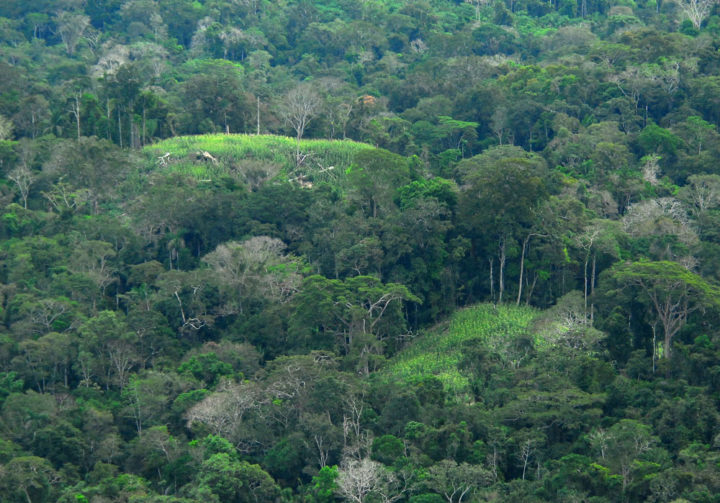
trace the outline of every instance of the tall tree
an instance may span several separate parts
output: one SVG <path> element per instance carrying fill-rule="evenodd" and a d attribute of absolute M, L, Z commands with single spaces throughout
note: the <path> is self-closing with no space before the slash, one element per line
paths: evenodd
<path fill-rule="evenodd" d="M 279 107 L 279 112 L 284 121 L 296 132 L 296 167 L 301 164 L 300 142 L 309 123 L 320 110 L 322 103 L 320 95 L 313 88 L 308 82 L 297 86 L 290 90 L 285 96 Z"/>
<path fill-rule="evenodd" d="M 492 295 L 494 288 L 494 260 L 498 263 L 498 286 L 497 301 L 502 303 L 505 289 L 505 270 L 508 257 L 515 255 L 518 249 L 522 250 L 520 261 L 524 271 L 524 259 L 528 244 L 538 222 L 538 210 L 540 203 L 549 195 L 549 185 L 547 169 L 544 161 L 536 155 L 526 153 L 519 148 L 506 146 L 496 148 L 462 162 L 458 167 L 463 180 L 459 209 L 461 226 L 474 241 L 475 258 L 484 251 L 490 262 L 490 290 Z"/>
<path fill-rule="evenodd" d="M 618 264 L 611 269 L 610 275 L 622 285 L 638 289 L 641 301 L 648 304 L 655 316 L 653 327 L 659 322 L 663 331 L 663 342 L 659 355 L 666 359 L 671 359 L 673 338 L 680 332 L 687 322 L 690 314 L 702 308 L 719 308 L 720 287 L 710 283 L 676 262 L 659 261 L 657 262 L 631 262 Z"/>

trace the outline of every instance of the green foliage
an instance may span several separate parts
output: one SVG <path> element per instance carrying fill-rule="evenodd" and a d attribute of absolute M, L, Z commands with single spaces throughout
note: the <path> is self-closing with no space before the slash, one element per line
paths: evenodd
<path fill-rule="evenodd" d="M 405 452 L 405 447 L 401 439 L 398 438 L 393 435 L 384 435 L 375 439 L 374 440 L 372 446 L 372 459 L 373 459 L 387 465 L 391 465 Z"/>
<path fill-rule="evenodd" d="M 181 374 L 189 375 L 211 387 L 217 384 L 218 380 L 224 376 L 232 375 L 234 372 L 232 366 L 225 362 L 221 361 L 215 353 L 203 353 L 192 357 L 178 367 L 178 372 Z"/>
<path fill-rule="evenodd" d="M 717 14 L 684 20 L 685 6 L 658 1 L 482 1 L 218 0 L 5 0 L 0 5 L 0 498 L 9 502 L 212 502 L 543 501 L 713 501 L 720 492 L 717 397 L 720 392 L 719 282 L 720 278 L 720 61 Z"/>
<path fill-rule="evenodd" d="M 436 376 L 450 393 L 461 396 L 469 391 L 468 378 L 457 368 L 463 357 L 463 347 L 465 343 L 481 344 L 498 352 L 510 364 L 513 358 L 512 352 L 505 352 L 502 348 L 517 338 L 527 334 L 528 325 L 536 314 L 533 309 L 512 307 L 510 306 L 484 304 L 456 311 L 450 320 L 431 332 L 423 334 L 383 369 L 382 374 L 385 379 L 398 380 L 410 383 L 419 381 L 425 376 Z M 538 338 L 534 343 L 542 345 L 542 339 Z"/>
<path fill-rule="evenodd" d="M 232 459 L 227 453 L 219 453 L 211 456 L 200 465 L 198 477 L 199 485 L 190 490 L 194 497 L 210 498 L 217 501 L 236 503 L 248 503 L 261 500 L 271 501 L 279 495 L 279 489 L 270 476 L 257 465 Z"/>
<path fill-rule="evenodd" d="M 336 480 L 338 476 L 338 466 L 325 466 L 320 469 L 319 473 L 312 478 L 312 484 L 309 490 L 308 498 L 311 503 L 332 503 L 336 501 L 335 494 L 337 487 Z"/>

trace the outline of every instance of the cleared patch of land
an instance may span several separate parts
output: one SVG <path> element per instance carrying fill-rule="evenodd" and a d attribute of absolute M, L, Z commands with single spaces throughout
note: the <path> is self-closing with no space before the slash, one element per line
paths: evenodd
<path fill-rule="evenodd" d="M 395 379 L 413 382 L 428 376 L 434 376 L 441 380 L 448 393 L 463 394 L 468 390 L 469 381 L 457 367 L 463 357 L 463 348 L 470 340 L 485 345 L 490 351 L 499 353 L 502 357 L 503 349 L 511 339 L 528 334 L 530 322 L 538 315 L 538 311 L 532 308 L 502 305 L 480 304 L 457 311 L 447 321 L 418 336 L 412 344 L 387 363 L 381 372 L 384 379 Z"/>
<path fill-rule="evenodd" d="M 148 159 L 148 168 L 193 175 L 199 179 L 211 179 L 226 176 L 236 176 L 251 177 L 256 173 L 272 176 L 280 175 L 305 182 L 335 181 L 342 177 L 358 152 L 375 148 L 369 145 L 349 140 L 318 140 L 308 139 L 300 141 L 298 158 L 296 139 L 273 135 L 209 134 L 203 135 L 176 137 L 145 147 L 144 152 Z"/>

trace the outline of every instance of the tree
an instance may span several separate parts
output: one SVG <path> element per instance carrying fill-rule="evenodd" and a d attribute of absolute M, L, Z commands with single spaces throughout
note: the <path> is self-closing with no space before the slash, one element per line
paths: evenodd
<path fill-rule="evenodd" d="M 462 225 L 473 238 L 476 252 L 486 251 L 490 262 L 490 293 L 494 296 L 494 259 L 498 260 L 498 287 L 497 302 L 502 302 L 505 288 L 505 266 L 510 253 L 518 248 L 522 250 L 520 261 L 524 272 L 524 260 L 530 237 L 536 233 L 539 204 L 549 196 L 546 164 L 540 157 L 524 152 L 521 148 L 508 146 L 491 149 L 459 164 L 457 168 L 463 178 L 464 184 L 462 188 L 459 211 L 462 217 Z"/>
<path fill-rule="evenodd" d="M 689 176 L 687 185 L 682 188 L 680 192 L 681 199 L 692 205 L 692 211 L 698 218 L 703 216 L 710 210 L 717 209 L 720 205 L 720 176 L 715 174 L 698 174 Z"/>
<path fill-rule="evenodd" d="M 29 383 L 34 381 L 40 392 L 45 392 L 59 382 L 68 387 L 71 363 L 76 353 L 76 341 L 72 339 L 70 335 L 51 332 L 36 340 L 28 339 L 21 341 L 18 346 L 20 353 L 13 361 L 17 368 L 22 370 Z"/>
<path fill-rule="evenodd" d="M 122 391 L 122 397 L 127 406 L 125 410 L 126 416 L 132 419 L 139 435 L 149 427 L 161 424 L 167 424 L 173 415 L 171 405 L 180 393 L 186 391 L 189 386 L 186 380 L 173 373 L 167 373 L 155 371 L 147 371 L 141 374 L 134 374 L 130 376 L 128 384 Z"/>
<path fill-rule="evenodd" d="M 4 465 L 0 465 L 0 487 L 8 503 L 39 503 L 52 500 L 52 495 L 54 491 L 54 486 L 60 482 L 60 478 L 47 460 L 36 456 L 21 456 L 13 459 Z"/>
<path fill-rule="evenodd" d="M 680 0 L 679 5 L 683 13 L 691 22 L 696 29 L 700 28 L 702 23 L 710 13 L 717 0 Z"/>
<path fill-rule="evenodd" d="M 112 245 L 104 241 L 92 240 L 77 243 L 72 254 L 69 267 L 75 272 L 86 274 L 97 286 L 104 296 L 107 287 L 112 284 L 115 280 L 114 276 L 117 271 L 116 267 L 113 262 L 117 254 Z"/>
<path fill-rule="evenodd" d="M 23 207 L 27 210 L 27 202 L 31 187 L 35 181 L 36 177 L 32 170 L 26 165 L 23 163 L 13 169 L 7 176 L 8 179 L 14 182 L 19 192 L 23 202 Z"/>
<path fill-rule="evenodd" d="M 673 339 L 685 325 L 690 314 L 699 309 L 707 307 L 718 307 L 718 298 L 720 298 L 720 288 L 708 282 L 676 262 L 664 261 L 657 262 L 629 262 L 617 264 L 610 270 L 610 275 L 622 285 L 637 288 L 642 296 L 641 301 L 647 303 L 654 312 L 656 320 L 653 324 L 653 330 L 657 321 L 662 325 L 664 340 L 659 354 L 664 358 L 671 359 Z"/>
<path fill-rule="evenodd" d="M 61 11 L 55 18 L 55 22 L 58 27 L 58 32 L 65 46 L 68 56 L 72 57 L 79 42 L 90 24 L 90 18 L 86 15 L 65 11 Z"/>
<path fill-rule="evenodd" d="M 287 246 L 280 240 L 266 236 L 255 236 L 242 242 L 228 242 L 220 245 L 212 252 L 204 257 L 203 261 L 210 265 L 217 276 L 218 281 L 226 287 L 225 295 L 227 300 L 223 309 L 225 315 L 237 312 L 250 311 L 253 301 L 286 302 L 299 288 L 301 280 L 299 260 L 283 254 Z"/>
<path fill-rule="evenodd" d="M 353 459 L 346 462 L 339 470 L 337 480 L 337 491 L 341 496 L 354 503 L 365 503 L 371 497 L 376 498 L 383 503 L 390 503 L 401 499 L 405 490 L 398 478 L 394 473 L 387 470 L 380 463 L 373 461 L 368 458 L 364 458 L 360 460 Z"/>
<path fill-rule="evenodd" d="M 627 490 L 633 480 L 633 476 L 637 474 L 642 475 L 644 461 L 662 461 L 654 447 L 658 439 L 652 435 L 652 428 L 633 419 L 622 419 L 606 430 L 599 429 L 590 434 L 588 439 L 593 447 L 599 454 L 600 464 L 606 465 L 621 476 L 623 493 Z M 656 464 L 656 470 L 660 467 Z"/>
<path fill-rule="evenodd" d="M 184 115 L 186 131 L 190 133 L 212 133 L 219 129 L 224 133 L 240 132 L 246 129 L 252 112 L 243 88 L 242 74 L 242 66 L 221 60 L 213 60 L 209 62 L 202 62 L 194 61 L 196 73 L 188 78 L 183 87 L 184 98 L 188 101 L 187 113 Z"/>
<path fill-rule="evenodd" d="M 57 416 L 57 404 L 51 395 L 37 393 L 33 391 L 28 391 L 24 393 L 12 393 L 5 400 L 3 404 L 0 424 L 2 428 L 4 436 L 19 443 L 24 446 L 28 446 L 32 441 L 37 431 L 49 425 Z"/>
<path fill-rule="evenodd" d="M 582 253 L 583 271 L 584 312 L 591 323 L 594 316 L 594 307 L 591 303 L 588 311 L 588 299 L 594 297 L 597 273 L 597 256 L 608 255 L 614 258 L 618 258 L 620 251 L 619 238 L 622 234 L 617 223 L 609 220 L 598 219 L 591 222 L 581 233 L 574 236 L 575 243 Z"/>
<path fill-rule="evenodd" d="M 358 153 L 355 157 L 348 173 L 348 179 L 351 185 L 349 196 L 350 200 L 360 205 L 367 217 L 375 218 L 386 216 L 393 211 L 397 188 L 406 185 L 410 180 L 410 172 L 408 160 L 383 149 L 369 149 Z"/>
<path fill-rule="evenodd" d="M 259 408 L 267 398 L 262 392 L 259 386 L 252 382 L 245 381 L 240 383 L 233 383 L 227 382 L 221 385 L 216 392 L 206 398 L 191 408 L 187 414 L 188 426 L 192 428 L 193 424 L 204 425 L 211 433 L 225 437 L 237 446 L 244 446 L 251 432 L 243 428 L 244 419 L 253 411 Z"/>
<path fill-rule="evenodd" d="M 51 158 L 43 167 L 43 174 L 58 185 L 69 183 L 68 191 L 58 189 L 61 194 L 81 190 L 87 190 L 93 213 L 100 214 L 100 203 L 110 198 L 129 165 L 128 156 L 107 140 L 100 140 L 94 137 L 82 137 L 78 140 L 72 141 L 64 141 L 54 148 Z M 53 198 L 61 197 L 56 194 Z"/>
<path fill-rule="evenodd" d="M 338 466 L 323 466 L 317 475 L 312 477 L 312 485 L 308 491 L 310 496 L 309 503 L 334 503 L 336 500 L 334 496 L 337 490 Z"/>
<path fill-rule="evenodd" d="M 427 485 L 431 489 L 444 497 L 448 503 L 461 503 L 477 489 L 482 486 L 489 485 L 492 481 L 492 474 L 481 466 L 473 465 L 464 462 L 459 464 L 452 460 L 445 459 L 431 466 L 428 471 Z"/>
<path fill-rule="evenodd" d="M 195 488 L 193 492 L 197 500 L 208 501 L 208 496 L 212 495 L 216 497 L 216 501 L 227 503 L 255 503 L 263 501 L 273 501 L 279 496 L 280 491 L 271 476 L 258 465 L 234 459 L 229 453 L 222 452 L 213 455 L 202 463 L 200 467 Z"/>
<path fill-rule="evenodd" d="M 698 242 L 698 237 L 694 228 L 690 225 L 688 216 L 683 205 L 677 199 L 669 197 L 648 199 L 631 205 L 623 219 L 624 228 L 630 236 L 646 243 L 648 256 L 658 259 L 671 260 L 686 260 L 691 264 L 693 260 L 689 255 L 689 249 Z"/>
<path fill-rule="evenodd" d="M 376 278 L 369 276 L 359 276 L 343 280 L 330 280 L 318 275 L 307 277 L 295 299 L 295 311 L 291 322 L 291 330 L 306 339 L 315 339 L 320 343 L 328 344 L 327 337 L 333 338 L 340 349 L 346 355 L 354 350 L 359 360 L 358 364 L 366 374 L 370 372 L 372 356 L 383 353 L 382 347 L 389 339 L 404 336 L 406 324 L 402 310 L 402 302 L 420 302 L 419 298 L 414 295 L 403 285 L 392 283 L 384 284 Z"/>
<path fill-rule="evenodd" d="M 131 331 L 127 325 L 123 315 L 114 311 L 101 311 L 96 316 L 89 319 L 79 328 L 82 338 L 79 347 L 80 352 L 78 362 L 81 366 L 87 364 L 86 378 L 93 375 L 102 381 L 107 391 L 113 383 L 122 390 L 128 381 L 131 369 L 139 363 L 139 358 L 136 347 L 137 341 L 137 334 Z M 89 381 L 85 383 L 86 387 L 90 385 Z"/>
<path fill-rule="evenodd" d="M 300 142 L 309 123 L 320 109 L 322 101 L 320 96 L 308 82 L 295 87 L 288 92 L 279 107 L 279 112 L 284 121 L 296 132 L 296 167 L 299 167 L 302 162 L 300 151 Z"/>
<path fill-rule="evenodd" d="M 12 121 L 4 116 L 0 114 L 0 140 L 7 140 L 11 138 L 13 134 L 14 127 Z"/>

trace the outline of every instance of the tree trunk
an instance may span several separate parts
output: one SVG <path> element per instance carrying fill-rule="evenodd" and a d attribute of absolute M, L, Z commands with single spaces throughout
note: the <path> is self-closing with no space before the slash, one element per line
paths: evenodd
<path fill-rule="evenodd" d="M 495 301 L 494 296 L 495 295 L 494 288 L 494 275 L 493 268 L 494 260 L 491 256 L 491 258 L 489 258 L 490 271 L 489 272 L 490 288 L 490 292 L 491 298 L 493 302 Z"/>
<path fill-rule="evenodd" d="M 110 100 L 109 97 L 106 101 L 106 106 L 107 128 L 107 139 L 111 141 L 111 127 L 109 126 L 111 119 L 111 113 Z"/>
<path fill-rule="evenodd" d="M 72 114 L 74 115 L 76 119 L 77 139 L 80 139 L 81 133 L 81 110 L 79 98 L 78 93 L 73 97 L 75 102 L 71 109 Z"/>
<path fill-rule="evenodd" d="M 517 299 L 515 304 L 518 306 L 520 305 L 523 287 L 524 269 L 524 263 L 526 251 L 530 240 L 533 234 L 528 234 L 523 242 L 521 254 L 519 282 Z"/>
<path fill-rule="evenodd" d="M 499 271 L 499 285 L 498 303 L 502 303 L 502 299 L 504 290 L 504 271 L 506 259 L 506 239 L 504 235 L 500 240 Z"/>
<path fill-rule="evenodd" d="M 589 287 L 588 268 L 589 256 L 586 256 L 584 263 L 584 316 L 587 317 L 588 311 L 588 297 Z"/>
<path fill-rule="evenodd" d="M 527 292 L 526 297 L 525 305 L 528 306 L 534 290 L 538 278 L 538 274 L 536 273 L 535 272 L 533 279 L 533 281 L 529 288 Z"/>
<path fill-rule="evenodd" d="M 596 257 L 597 256 L 593 255 L 592 262 L 592 267 L 590 289 L 590 295 L 591 299 L 594 299 L 594 295 L 596 276 Z M 595 301 L 591 300 L 590 309 L 590 321 L 592 324 L 594 317 L 594 302 Z"/>
<path fill-rule="evenodd" d="M 121 114 L 119 108 L 117 112 L 118 118 L 118 125 L 119 145 L 121 149 L 123 147 L 122 134 L 122 127 Z"/>

